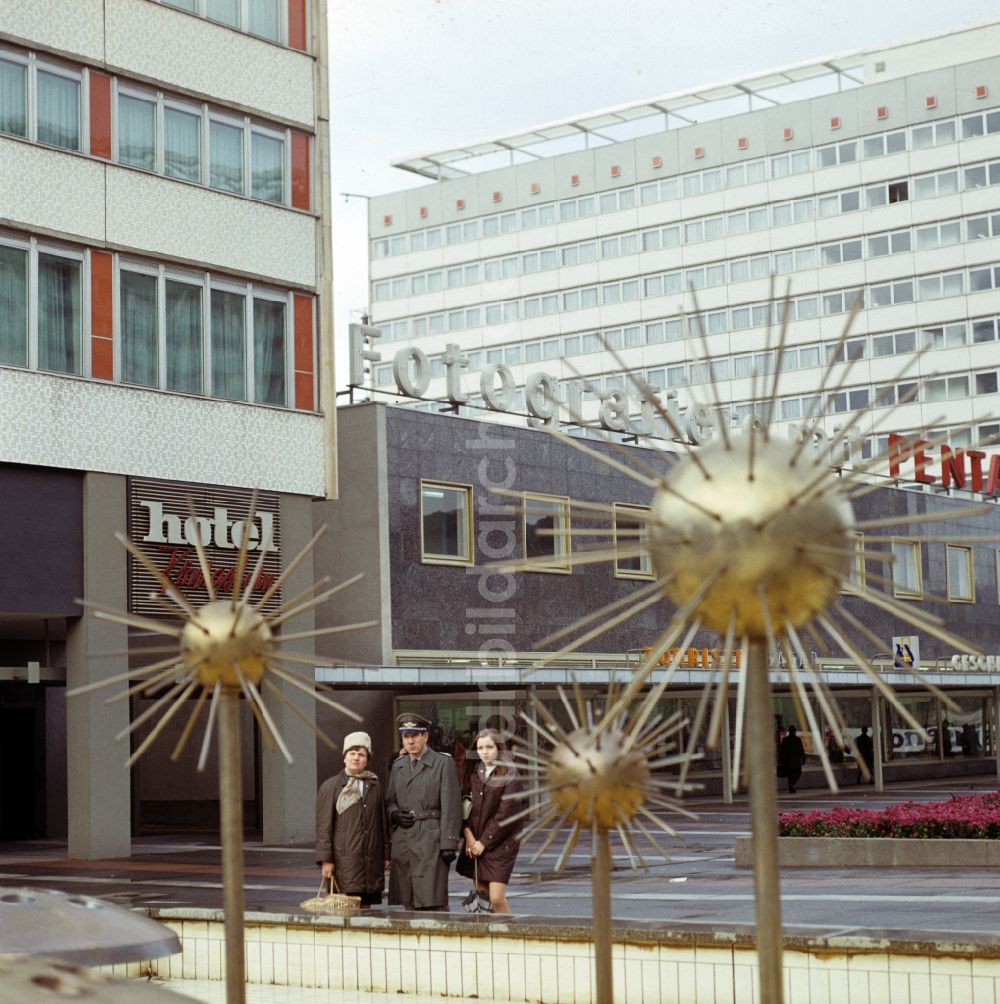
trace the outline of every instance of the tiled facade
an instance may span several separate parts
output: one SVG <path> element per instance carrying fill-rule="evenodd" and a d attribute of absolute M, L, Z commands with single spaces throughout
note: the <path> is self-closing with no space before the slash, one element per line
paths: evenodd
<path fill-rule="evenodd" d="M 463 925 L 439 921 L 298 922 L 282 915 L 247 916 L 246 962 L 248 983 L 366 992 L 551 1004 L 591 1004 L 593 1000 L 593 950 L 587 930 L 520 930 L 518 925 L 490 922 Z M 931 1004 L 964 1001 L 995 1003 L 1000 999 L 1000 962 L 987 944 L 952 944 L 927 953 L 925 945 L 895 941 L 879 944 L 846 938 L 795 939 L 784 954 L 785 998 L 800 1004 Z M 756 954 L 750 938 L 665 932 L 653 937 L 649 930 L 617 928 L 612 948 L 615 1001 L 646 1004 L 759 1004 Z M 172 981 L 182 994 L 185 980 L 222 979 L 223 929 L 220 917 L 160 918 L 181 937 L 183 952 L 165 959 L 114 967 L 116 976 L 152 975 Z"/>

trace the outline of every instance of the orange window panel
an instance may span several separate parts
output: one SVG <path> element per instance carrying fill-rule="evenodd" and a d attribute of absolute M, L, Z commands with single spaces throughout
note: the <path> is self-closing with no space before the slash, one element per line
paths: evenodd
<path fill-rule="evenodd" d="M 291 136 L 291 201 L 294 208 L 308 211 L 311 206 L 310 135 L 292 129 Z"/>
<path fill-rule="evenodd" d="M 111 108 L 110 77 L 90 70 L 89 79 L 90 155 L 111 160 Z"/>
<path fill-rule="evenodd" d="M 295 379 L 295 408 L 302 410 L 314 410 L 315 405 L 314 390 L 314 356 L 313 317 L 314 297 L 296 294 L 294 298 L 294 357 Z"/>
<path fill-rule="evenodd" d="M 288 0 L 288 43 L 290 47 L 303 51 L 307 51 L 308 43 L 307 16 L 307 9 L 306 0 Z"/>
<path fill-rule="evenodd" d="M 90 257 L 91 291 L 91 375 L 96 379 L 113 380 L 113 295 L 112 256 L 106 252 L 92 251 Z"/>

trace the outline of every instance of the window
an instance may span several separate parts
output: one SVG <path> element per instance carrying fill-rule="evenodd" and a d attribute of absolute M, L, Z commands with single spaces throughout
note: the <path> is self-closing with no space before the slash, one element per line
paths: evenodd
<path fill-rule="evenodd" d="M 120 365 L 120 378 L 122 382 L 156 388 L 159 384 L 158 361 L 157 280 L 157 275 L 141 273 L 122 269 L 119 274 L 119 322 L 121 358 Z"/>
<path fill-rule="evenodd" d="M 255 297 L 253 301 L 253 320 L 254 402 L 275 405 L 286 405 L 285 375 L 286 371 L 286 304 L 284 300 Z"/>
<path fill-rule="evenodd" d="M 570 572 L 569 503 L 565 498 L 525 493 L 523 501 L 523 538 L 524 558 L 533 560 L 531 570 L 546 572 Z"/>
<path fill-rule="evenodd" d="M 120 92 L 118 96 L 117 116 L 118 161 L 122 163 L 152 171 L 156 169 L 156 145 L 155 141 L 156 121 L 156 99 L 143 98 Z"/>
<path fill-rule="evenodd" d="M 284 202 L 284 136 L 264 132 L 254 128 L 251 132 L 251 197 L 265 201 L 280 203 Z"/>
<path fill-rule="evenodd" d="M 28 250 L 0 245 L 0 364 L 20 366 L 26 366 L 28 362 Z"/>
<path fill-rule="evenodd" d="M 280 43 L 285 42 L 285 6 L 282 0 L 163 0 L 164 3 L 240 30 Z"/>
<path fill-rule="evenodd" d="M 204 393 L 203 366 L 203 291 L 201 286 L 192 283 L 167 279 L 165 283 L 166 389 L 197 394 Z"/>
<path fill-rule="evenodd" d="M 853 534 L 854 542 L 853 553 L 850 567 L 847 574 L 841 583 L 841 592 L 858 592 L 865 589 L 866 583 L 864 548 L 864 533 L 857 531 Z"/>
<path fill-rule="evenodd" d="M 209 126 L 209 144 L 210 148 L 209 171 L 209 183 L 211 187 L 238 194 L 243 193 L 243 129 L 239 126 L 212 119 Z"/>
<path fill-rule="evenodd" d="M 201 121 L 200 114 L 177 107 L 165 104 L 163 116 L 163 139 L 164 172 L 167 176 L 194 182 L 201 182 Z"/>
<path fill-rule="evenodd" d="M 38 68 L 37 74 L 37 139 L 39 143 L 72 150 L 81 150 L 81 84 L 79 78 Z"/>
<path fill-rule="evenodd" d="M 922 597 L 921 556 L 919 543 L 915 541 L 893 539 L 892 544 L 893 564 L 892 569 L 893 591 L 895 596 L 917 598 Z"/>
<path fill-rule="evenodd" d="M 0 61 L 0 132 L 18 136 L 26 137 L 28 133 L 27 110 L 27 86 L 28 66 L 3 57 Z"/>
<path fill-rule="evenodd" d="M 645 516 L 651 511 L 647 507 L 615 502 L 613 506 L 613 529 L 615 549 L 618 555 L 615 560 L 614 573 L 615 578 L 634 579 L 651 579 L 655 577 L 651 557 L 645 546 L 647 542 L 649 524 Z"/>
<path fill-rule="evenodd" d="M 214 288 L 211 292 L 211 392 L 213 396 L 236 400 L 246 400 L 246 362 L 245 357 L 246 295 Z"/>
<path fill-rule="evenodd" d="M 426 563 L 472 564 L 472 488 L 468 486 L 442 484 L 422 481 L 420 489 L 421 560 Z"/>
<path fill-rule="evenodd" d="M 950 602 L 974 603 L 973 549 L 968 546 L 946 545 L 947 573 L 947 595 Z"/>
<path fill-rule="evenodd" d="M 82 259 L 54 254 L 38 252 L 38 308 L 37 333 L 38 368 L 46 371 L 78 374 L 82 373 Z"/>

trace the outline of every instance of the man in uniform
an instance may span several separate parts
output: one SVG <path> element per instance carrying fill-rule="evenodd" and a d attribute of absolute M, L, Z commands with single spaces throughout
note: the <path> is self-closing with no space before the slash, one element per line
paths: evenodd
<path fill-rule="evenodd" d="M 448 876 L 450 863 L 455 860 L 462 835 L 462 812 L 460 792 L 454 762 L 449 755 L 428 747 L 428 733 L 431 723 L 424 717 L 407 712 L 396 718 L 405 753 L 391 765 L 385 804 L 391 831 L 391 865 L 389 887 L 389 904 L 424 910 L 448 908 Z"/>

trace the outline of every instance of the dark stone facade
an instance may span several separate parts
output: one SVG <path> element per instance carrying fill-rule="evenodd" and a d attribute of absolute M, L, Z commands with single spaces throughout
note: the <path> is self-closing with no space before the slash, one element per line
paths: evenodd
<path fill-rule="evenodd" d="M 483 547 L 499 548 L 506 539 L 502 531 L 487 532 L 490 523 L 509 522 L 514 538 L 513 557 L 522 554 L 522 527 L 517 500 L 491 492 L 490 485 L 503 484 L 511 491 L 567 496 L 573 502 L 650 504 L 652 490 L 544 431 L 390 407 L 385 409 L 393 649 L 476 651 L 486 638 L 501 639 L 517 651 L 529 651 L 539 639 L 592 611 L 641 588 L 644 582 L 614 577 L 610 562 L 574 566 L 571 574 L 521 572 L 511 580 L 512 596 L 502 603 L 485 600 L 479 586 L 502 594 L 504 581 L 498 577 L 485 578 L 495 560 L 483 554 Z M 468 567 L 421 563 L 419 497 L 421 479 L 473 486 L 475 565 Z M 941 618 L 949 630 L 978 644 L 987 654 L 1000 652 L 996 557 L 997 545 L 980 542 L 974 545 L 975 603 L 955 603 L 905 600 L 906 608 Z M 861 495 L 854 504 L 856 521 L 937 513 L 970 506 L 969 500 L 891 487 Z M 950 657 L 956 650 L 903 620 L 846 594 L 843 604 L 885 642 L 885 653 L 873 653 L 870 640 L 861 646 L 865 655 L 887 654 L 894 635 L 920 635 L 921 661 Z M 583 646 L 594 653 L 619 653 L 653 643 L 669 620 L 673 608 L 664 600 Z M 874 537 L 966 536 L 1000 535 L 1000 509 L 985 516 L 877 529 L 866 535 L 866 547 L 875 548 Z M 924 595 L 947 596 L 944 542 L 921 546 Z M 622 449 L 658 471 L 673 459 L 659 451 L 631 445 Z M 573 506 L 571 527 L 610 527 L 610 518 L 596 518 L 590 510 Z M 869 560 L 866 569 L 870 589 L 886 589 L 875 577 L 891 578 L 891 564 Z M 621 453 L 602 443 L 586 439 L 587 448 L 621 460 Z M 489 619 L 479 613 L 485 608 L 512 608 L 514 617 Z M 717 636 L 705 632 L 694 640 L 697 647 L 720 646 Z M 503 505 L 512 507 L 508 516 L 496 512 Z M 574 548 L 592 546 L 587 540 L 575 542 Z M 503 632 L 491 631 L 490 624 L 503 624 Z"/>

